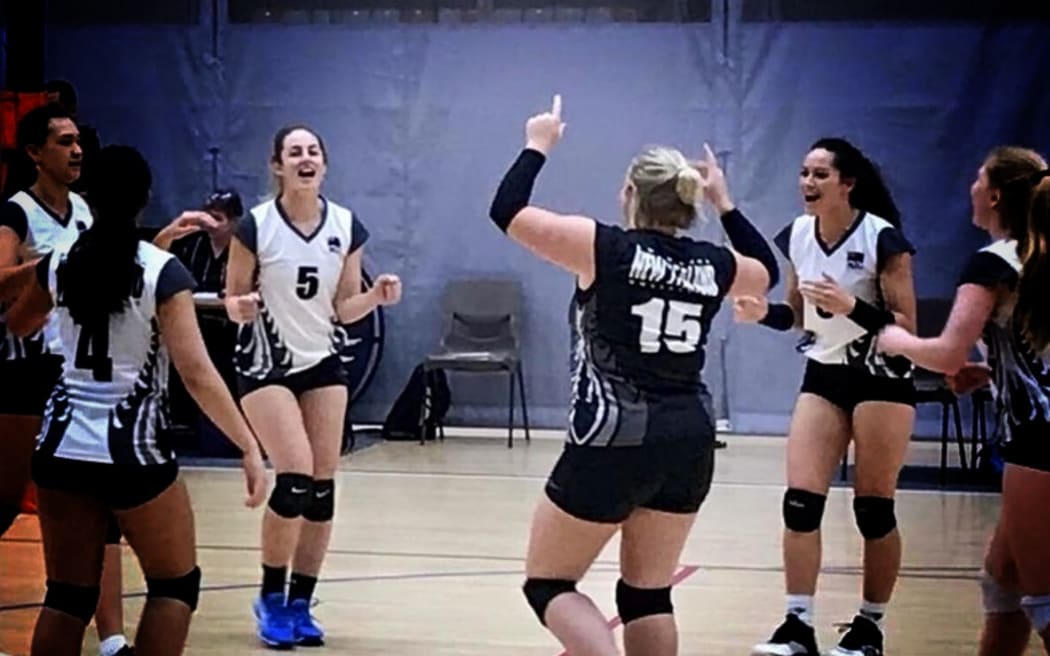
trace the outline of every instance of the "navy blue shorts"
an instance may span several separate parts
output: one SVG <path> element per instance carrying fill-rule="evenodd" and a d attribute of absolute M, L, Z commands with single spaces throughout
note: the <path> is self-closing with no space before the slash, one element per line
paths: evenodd
<path fill-rule="evenodd" d="M 915 406 L 915 387 L 912 378 L 892 378 L 873 375 L 864 370 L 845 365 L 831 365 L 809 360 L 807 363 L 800 391 L 821 397 L 850 414 L 860 403 L 877 401 L 903 404 L 903 405 Z"/>
<path fill-rule="evenodd" d="M 157 497 L 176 481 L 179 469 L 175 461 L 153 465 L 119 465 L 61 458 L 43 454 L 39 451 L 34 454 L 32 465 L 32 480 L 40 488 L 54 490 L 94 497 L 112 510 L 126 510 L 140 506 Z M 111 527 L 107 537 L 112 540 L 114 534 Z M 118 532 L 115 541 L 120 541 Z"/>
<path fill-rule="evenodd" d="M 284 387 L 289 390 L 297 397 L 307 391 L 332 386 L 347 386 L 347 380 L 345 369 L 338 355 L 333 354 L 309 368 L 278 378 L 260 380 L 238 375 L 237 385 L 239 394 L 241 398 L 259 389 L 269 386 L 275 385 Z"/>
<path fill-rule="evenodd" d="M 705 441 L 671 442 L 620 447 L 580 446 L 568 443 L 548 479 L 545 490 L 549 499 L 562 510 L 578 519 L 603 523 L 622 523 L 638 507 L 664 512 L 688 514 L 697 512 L 709 492 L 713 475 L 715 451 L 713 438 Z"/>

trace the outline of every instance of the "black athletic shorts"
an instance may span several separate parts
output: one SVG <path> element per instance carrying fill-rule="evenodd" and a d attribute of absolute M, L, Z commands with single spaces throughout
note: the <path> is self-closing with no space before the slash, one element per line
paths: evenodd
<path fill-rule="evenodd" d="M 827 400 L 849 414 L 861 403 L 875 401 L 897 403 L 911 406 L 915 406 L 915 388 L 913 380 L 909 378 L 892 378 L 872 375 L 866 371 L 846 365 L 831 365 L 809 360 L 806 366 L 800 392 L 813 394 Z"/>
<path fill-rule="evenodd" d="M 688 514 L 697 512 L 709 492 L 714 470 L 714 439 L 700 441 L 680 441 L 620 447 L 580 446 L 568 443 L 548 479 L 545 490 L 548 498 L 563 511 L 581 520 L 605 523 L 621 523 L 638 507 L 659 511 Z"/>
<path fill-rule="evenodd" d="M 1001 452 L 1004 462 L 1050 473 L 1050 423 L 1040 421 L 1010 426 L 1010 440 L 1001 446 Z"/>
<path fill-rule="evenodd" d="M 92 496 L 101 500 L 103 504 L 114 510 L 126 510 L 140 506 L 157 497 L 176 481 L 179 467 L 175 461 L 154 465 L 120 465 L 76 460 L 45 455 L 38 451 L 34 454 L 32 466 L 32 479 L 39 488 Z"/>
<path fill-rule="evenodd" d="M 14 360 L 0 360 L 0 414 L 36 416 L 42 416 L 48 399 L 61 374 L 62 366 L 62 358 L 56 355 L 46 354 L 29 358 Z"/>
<path fill-rule="evenodd" d="M 274 385 L 285 387 L 298 397 L 303 393 L 315 389 L 331 386 L 348 385 L 344 367 L 338 355 L 333 354 L 309 368 L 280 378 L 258 380 L 238 374 L 238 393 L 241 398 L 259 389 Z"/>

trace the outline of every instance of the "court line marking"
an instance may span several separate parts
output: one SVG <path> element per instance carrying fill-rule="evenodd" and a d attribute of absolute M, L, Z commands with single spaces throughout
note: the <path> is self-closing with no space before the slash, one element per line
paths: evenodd
<path fill-rule="evenodd" d="M 478 577 L 518 576 L 522 574 L 522 570 L 492 570 L 453 572 L 420 572 L 414 573 L 322 578 L 317 583 L 327 585 L 353 583 L 361 583 L 385 581 L 400 581 L 427 580 L 447 578 Z M 201 585 L 201 593 L 222 592 L 258 588 L 260 584 L 256 581 L 249 583 L 238 583 L 207 585 Z M 0 606 L 0 613 L 38 608 L 42 607 L 42 600 L 37 602 L 25 602 Z M 122 595 L 122 599 L 141 598 L 146 596 L 145 590 L 135 592 L 126 592 Z M 595 572 L 617 572 L 618 570 L 605 569 L 599 568 Z"/>
<path fill-rule="evenodd" d="M 549 477 L 545 474 L 495 474 L 479 472 L 449 472 L 445 471 L 427 472 L 405 470 L 353 469 L 340 469 L 338 473 L 350 476 L 399 477 L 510 481 L 544 481 Z M 906 495 L 911 494 L 969 496 L 981 497 L 986 496 L 1001 497 L 1001 492 L 968 490 L 926 489 L 897 489 L 896 495 Z M 784 489 L 785 484 L 781 482 L 772 483 L 731 481 L 713 481 L 712 488 L 735 488 Z M 240 471 L 237 466 L 179 466 L 184 471 L 220 471 L 231 472 Z M 851 491 L 850 486 L 836 485 L 834 481 L 830 490 Z"/>
<path fill-rule="evenodd" d="M 413 552 L 359 549 L 330 548 L 325 555 L 446 560 L 468 560 L 524 563 L 524 556 L 507 556 L 483 554 L 456 553 Z M 962 580 L 978 580 L 981 565 L 976 564 L 968 566 L 914 565 L 901 565 L 900 577 L 923 578 L 942 578 Z M 782 565 L 777 564 L 763 565 L 738 565 L 713 563 L 705 565 L 696 565 L 700 570 L 716 572 L 753 572 L 758 573 L 782 571 Z M 254 545 L 216 544 L 199 544 L 196 548 L 201 551 L 258 552 L 262 547 Z M 821 570 L 821 574 L 841 575 L 862 574 L 862 568 L 858 565 L 824 564 Z M 2 538 L 0 543 L 31 544 L 41 544 L 40 538 Z M 594 565 L 600 567 L 618 567 L 620 562 L 613 560 L 595 560 Z M 127 544 L 121 544 L 126 549 L 131 549 Z"/>

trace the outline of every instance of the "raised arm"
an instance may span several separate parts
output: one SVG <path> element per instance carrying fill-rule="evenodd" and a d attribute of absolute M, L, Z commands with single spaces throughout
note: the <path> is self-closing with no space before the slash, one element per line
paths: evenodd
<path fill-rule="evenodd" d="M 502 180 L 490 207 L 490 219 L 506 234 L 542 258 L 575 274 L 581 288 L 590 287 L 595 275 L 594 245 L 595 237 L 595 224 L 592 219 L 581 216 L 560 214 L 530 205 L 530 199 L 535 181 L 550 152 L 561 138 L 564 128 L 561 118 L 561 98 L 556 94 L 550 111 L 531 117 L 526 124 L 526 145 Z"/>

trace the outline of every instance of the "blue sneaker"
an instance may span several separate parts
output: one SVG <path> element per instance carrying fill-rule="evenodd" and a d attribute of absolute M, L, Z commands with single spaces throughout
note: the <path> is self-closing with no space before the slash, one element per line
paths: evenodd
<path fill-rule="evenodd" d="M 310 614 L 310 601 L 306 599 L 294 599 L 289 602 L 288 610 L 293 619 L 297 644 L 301 646 L 322 646 L 324 642 L 324 633 L 323 629 Z"/>
<path fill-rule="evenodd" d="M 261 641 L 271 648 L 282 649 L 291 649 L 296 645 L 295 626 L 292 617 L 285 605 L 284 595 L 280 593 L 272 593 L 256 598 L 253 607 L 257 621 L 257 634 Z"/>

